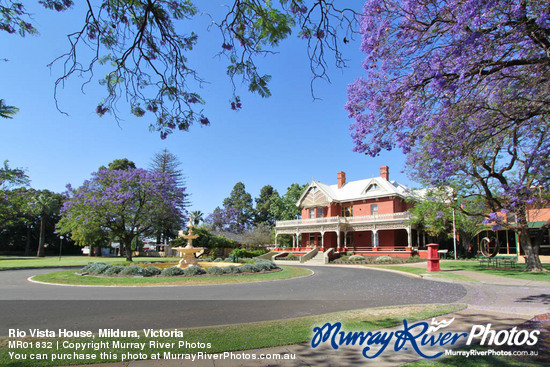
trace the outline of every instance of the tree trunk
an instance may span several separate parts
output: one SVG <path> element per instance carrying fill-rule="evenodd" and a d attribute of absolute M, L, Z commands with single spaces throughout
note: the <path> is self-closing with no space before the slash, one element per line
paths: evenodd
<path fill-rule="evenodd" d="M 127 261 L 132 262 L 132 239 L 129 240 L 125 239 L 120 241 L 123 243 L 126 259 Z"/>
<path fill-rule="evenodd" d="M 31 252 L 30 245 L 31 247 L 31 229 L 29 225 L 27 225 L 26 243 L 25 248 L 25 256 L 30 256 Z"/>
<path fill-rule="evenodd" d="M 520 245 L 524 250 L 526 257 L 526 266 L 525 271 L 539 272 L 543 270 L 540 260 L 539 255 L 539 246 L 534 248 L 530 237 L 528 224 L 526 214 L 526 209 L 524 205 L 516 215 L 518 220 L 518 230 Z"/>
<path fill-rule="evenodd" d="M 89 257 L 93 256 L 93 250 L 94 252 L 93 244 L 90 243 L 89 248 L 89 252 L 88 256 L 91 256 Z"/>
<path fill-rule="evenodd" d="M 44 257 L 45 255 L 44 251 L 45 239 L 45 233 L 46 219 L 44 215 L 41 216 L 40 225 L 40 229 L 39 244 L 37 252 L 37 257 Z"/>

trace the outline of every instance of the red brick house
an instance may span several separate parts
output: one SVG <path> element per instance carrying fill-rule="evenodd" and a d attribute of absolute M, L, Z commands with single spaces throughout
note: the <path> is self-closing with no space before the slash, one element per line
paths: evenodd
<path fill-rule="evenodd" d="M 376 256 L 384 255 L 397 256 L 408 256 L 417 252 L 420 241 L 419 234 L 409 221 L 410 217 L 406 210 L 411 206 L 405 201 L 409 196 L 409 188 L 389 178 L 389 166 L 382 166 L 380 170 L 380 177 L 347 182 L 345 172 L 337 172 L 337 184 L 329 185 L 313 180 L 303 194 L 296 205 L 302 208 L 302 219 L 286 221 L 276 221 L 275 241 L 279 235 L 291 235 L 293 239 L 293 246 L 290 250 L 294 252 L 306 252 L 315 248 L 323 251 L 333 248 L 338 252 L 351 251 L 357 254 Z"/>

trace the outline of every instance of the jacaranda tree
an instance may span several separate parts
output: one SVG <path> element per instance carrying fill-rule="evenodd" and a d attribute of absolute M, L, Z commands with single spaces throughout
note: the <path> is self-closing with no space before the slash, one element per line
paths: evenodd
<path fill-rule="evenodd" d="M 226 63 L 222 66 L 235 87 L 230 103 L 232 109 L 240 109 L 242 102 L 237 94 L 236 85 L 242 81 L 250 91 L 267 98 L 271 93 L 269 87 L 270 75 L 262 74 L 256 63 L 256 57 L 272 54 L 281 41 L 289 37 L 294 29 L 297 36 L 303 39 L 307 47 L 313 78 L 328 78 L 326 73 L 330 56 L 339 68 L 344 66 L 346 61 L 340 50 L 341 45 L 347 43 L 357 27 L 358 14 L 343 4 L 339 6 L 328 0 L 281 0 L 277 1 L 237 0 L 225 2 L 221 14 L 207 14 L 208 3 L 189 0 L 109 0 L 78 2 L 71 0 L 40 0 L 40 4 L 49 9 L 60 12 L 74 8 L 76 3 L 84 8 L 81 25 L 68 35 L 66 52 L 53 61 L 63 65 L 64 73 L 57 78 L 56 87 L 62 87 L 70 76 L 86 78 L 85 84 L 101 73 L 99 81 L 106 89 L 105 97 L 96 105 L 96 112 L 99 116 L 109 113 L 117 114 L 116 104 L 121 99 L 128 100 L 131 113 L 137 116 L 154 116 L 150 127 L 164 138 L 174 130 L 187 130 L 192 123 L 207 125 L 211 122 L 201 111 L 205 101 L 198 92 L 204 82 L 190 56 L 200 39 L 201 34 L 210 30 L 219 30 L 219 54 Z M 0 31 L 22 36 L 39 33 L 34 25 L 36 17 L 31 15 L 23 5 L 31 1 L 6 0 L 0 2 Z M 193 19 L 199 15 L 211 17 L 208 29 L 201 29 Z"/>
<path fill-rule="evenodd" d="M 458 199 L 484 200 L 483 210 L 466 214 L 485 216 L 488 222 L 515 230 L 527 255 L 527 270 L 542 270 L 538 254 L 540 241 L 532 243 L 527 222 L 527 211 L 548 205 L 550 137 L 550 5 L 547 0 L 449 0 L 366 0 L 362 22 L 362 49 L 367 55 L 363 64 L 366 75 L 349 86 L 347 109 L 355 122 L 352 126 L 355 150 L 374 156 L 384 149 L 401 148 L 407 156 L 412 175 L 426 184 L 452 186 Z M 546 222 L 541 229 L 546 230 L 550 224 Z"/>
<path fill-rule="evenodd" d="M 91 179 L 84 182 L 82 186 L 76 189 L 68 187 L 68 198 L 62 209 L 62 218 L 58 225 L 60 232 L 65 233 L 76 231 L 90 233 L 99 228 L 107 230 L 120 241 L 128 261 L 132 261 L 132 243 L 136 238 L 151 231 L 154 226 L 158 211 L 170 208 L 175 215 L 182 216 L 186 213 L 183 204 L 185 197 L 185 189 L 177 186 L 173 178 L 166 174 L 142 169 L 131 169 L 129 170 L 101 170 L 93 174 Z"/>

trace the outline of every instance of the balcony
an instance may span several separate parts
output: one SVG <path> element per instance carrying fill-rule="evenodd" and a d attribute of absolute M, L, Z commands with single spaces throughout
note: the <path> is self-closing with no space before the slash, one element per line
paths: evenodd
<path fill-rule="evenodd" d="M 377 223 L 386 222 L 403 222 L 408 221 L 411 217 L 408 212 L 398 212 L 400 213 L 395 213 L 371 215 L 347 217 L 339 217 L 341 216 L 306 219 L 279 221 L 276 222 L 276 228 L 281 229 L 291 227 L 311 226 L 318 225 L 329 225 L 342 224 L 340 225 L 351 224 Z"/>

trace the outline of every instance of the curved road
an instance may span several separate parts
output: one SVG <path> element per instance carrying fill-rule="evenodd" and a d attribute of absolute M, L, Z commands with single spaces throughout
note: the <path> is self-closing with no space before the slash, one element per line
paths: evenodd
<path fill-rule="evenodd" d="M 30 276 L 60 269 L 47 269 L 0 271 L 0 336 L 5 336 L 10 328 L 28 329 L 32 328 L 49 329 L 67 328 L 73 330 L 90 330 L 96 333 L 99 328 L 131 330 L 203 326 L 260 321 L 303 316 L 350 309 L 412 304 L 445 303 L 455 302 L 466 296 L 466 289 L 458 284 L 431 281 L 384 271 L 339 267 L 305 266 L 314 271 L 314 275 L 303 278 L 242 284 L 158 287 L 76 287 L 36 284 L 25 280 Z"/>

